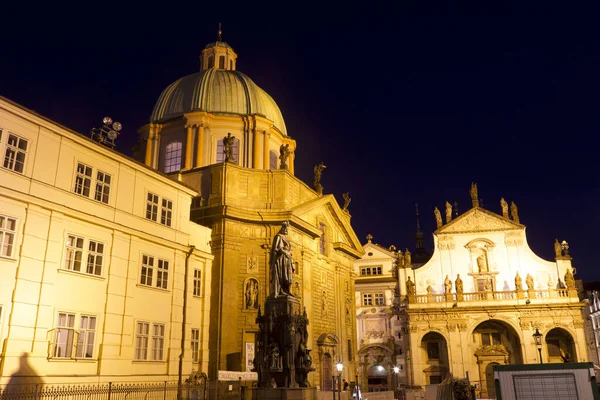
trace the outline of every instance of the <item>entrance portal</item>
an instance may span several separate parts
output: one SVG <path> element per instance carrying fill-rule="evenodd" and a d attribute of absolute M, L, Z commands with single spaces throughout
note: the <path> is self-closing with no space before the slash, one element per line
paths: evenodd
<path fill-rule="evenodd" d="M 494 398 L 496 397 L 495 392 L 495 386 L 493 368 L 495 365 L 499 365 L 501 364 L 495 362 L 491 362 L 486 366 L 485 371 L 486 381 L 487 397 L 488 398 Z"/>

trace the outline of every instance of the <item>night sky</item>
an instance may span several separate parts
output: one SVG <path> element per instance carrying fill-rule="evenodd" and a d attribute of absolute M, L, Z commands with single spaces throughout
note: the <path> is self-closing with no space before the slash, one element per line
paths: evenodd
<path fill-rule="evenodd" d="M 435 222 L 432 209 L 457 200 L 461 214 L 470 207 L 469 186 L 477 181 L 484 208 L 500 213 L 499 198 L 515 201 L 532 250 L 545 259 L 553 260 L 553 239 L 568 240 L 578 279 L 600 280 L 596 248 L 599 244 L 598 131 L 600 100 L 600 49 L 597 10 L 532 6 L 456 9 L 433 4 L 381 6 L 361 2 L 363 8 L 340 7 L 334 10 L 302 3 L 280 2 L 274 11 L 265 4 L 256 4 L 254 9 L 226 2 L 210 6 L 198 1 L 193 7 L 172 2 L 129 9 L 122 5 L 85 3 L 89 11 L 77 8 L 61 9 L 54 2 L 32 10 L 12 10 L 3 17 L 0 58 L 0 94 L 85 135 L 107 115 L 124 124 L 117 149 L 128 155 L 162 90 L 176 79 L 199 70 L 199 55 L 206 44 L 216 39 L 218 22 L 223 23 L 223 38 L 238 54 L 238 68 L 273 97 L 283 113 L 289 134 L 297 141 L 296 176 L 312 185 L 313 165 L 323 161 L 327 167 L 321 178 L 325 193 L 333 193 L 341 204 L 343 192 L 350 191 L 352 224 L 362 243 L 369 232 L 380 245 L 414 249 L 415 205 L 418 201 L 427 247 L 431 252 Z"/>

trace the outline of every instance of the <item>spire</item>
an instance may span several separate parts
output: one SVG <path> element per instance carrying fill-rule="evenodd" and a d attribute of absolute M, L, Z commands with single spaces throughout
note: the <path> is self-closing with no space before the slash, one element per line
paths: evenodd
<path fill-rule="evenodd" d="M 424 248 L 424 243 L 423 234 L 421 231 L 420 225 L 419 214 L 418 203 L 415 203 L 416 217 L 416 226 L 415 241 L 415 245 L 416 249 L 420 249 Z"/>
<path fill-rule="evenodd" d="M 221 42 L 223 41 L 222 38 L 222 26 L 220 22 L 218 24 L 218 34 L 217 41 Z"/>

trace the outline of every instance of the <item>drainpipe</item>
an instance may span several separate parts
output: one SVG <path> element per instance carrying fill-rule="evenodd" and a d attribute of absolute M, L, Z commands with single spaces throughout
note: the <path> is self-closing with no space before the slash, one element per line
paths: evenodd
<path fill-rule="evenodd" d="M 181 352 L 179 357 L 178 374 L 178 382 L 177 399 L 182 399 L 182 378 L 183 360 L 185 352 L 186 327 L 187 307 L 187 299 L 188 279 L 189 259 L 191 255 L 195 249 L 195 245 L 190 245 L 190 248 L 186 255 L 185 262 L 184 277 L 183 300 L 182 330 L 181 339 Z"/>

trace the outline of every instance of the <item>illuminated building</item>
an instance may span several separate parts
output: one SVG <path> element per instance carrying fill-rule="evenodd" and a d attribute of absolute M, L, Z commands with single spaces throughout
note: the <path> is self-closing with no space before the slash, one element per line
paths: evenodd
<path fill-rule="evenodd" d="M 190 205 L 197 191 L 114 151 L 108 146 L 72 131 L 0 96 L 0 336 L 2 343 L 0 358 L 0 384 L 13 383 L 74 383 L 177 380 L 180 372 L 185 380 L 192 371 L 207 371 L 211 281 L 210 229 L 190 222 Z M 185 354 L 182 369 L 178 369 L 182 335 L 185 331 Z M 117 125 L 105 118 L 105 125 L 119 129 Z M 113 131 L 107 131 L 110 138 L 119 135 Z M 184 301 L 184 280 L 187 284 Z"/>

